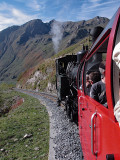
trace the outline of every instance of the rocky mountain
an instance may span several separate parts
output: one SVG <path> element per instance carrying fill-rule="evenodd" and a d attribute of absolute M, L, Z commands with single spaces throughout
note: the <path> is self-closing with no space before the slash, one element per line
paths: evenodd
<path fill-rule="evenodd" d="M 0 32 L 0 81 L 16 81 L 19 75 L 23 72 L 39 64 L 45 59 L 49 58 L 58 52 L 80 41 L 84 38 L 88 36 L 89 32 L 89 30 L 96 26 L 106 26 L 109 20 L 107 18 L 101 17 L 96 17 L 92 19 L 87 21 L 85 21 L 85 20 L 77 22 L 58 22 L 54 20 L 53 20 L 48 23 L 44 23 L 39 19 L 32 20 L 20 26 L 13 26 L 6 29 Z"/>

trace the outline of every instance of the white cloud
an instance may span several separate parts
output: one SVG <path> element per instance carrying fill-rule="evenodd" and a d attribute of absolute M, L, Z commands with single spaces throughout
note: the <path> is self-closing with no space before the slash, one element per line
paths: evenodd
<path fill-rule="evenodd" d="M 35 11 L 39 11 L 44 9 L 46 4 L 46 2 L 45 1 L 35 0 L 15 0 L 18 2 L 22 3 L 26 6 L 30 8 Z"/>
<path fill-rule="evenodd" d="M 13 6 L 6 3 L 0 3 L 0 30 L 2 30 L 10 26 L 15 25 L 19 25 L 23 24 L 28 21 L 32 19 L 33 19 L 37 18 L 35 14 L 35 16 L 29 15 L 28 15 L 24 13 L 18 9 L 14 8 Z"/>
<path fill-rule="evenodd" d="M 62 0 L 59 0 L 55 1 L 57 5 L 55 5 L 57 9 L 58 6 L 58 9 L 56 13 L 55 18 L 57 21 L 68 21 L 69 20 L 72 13 L 72 9 L 73 5 L 72 7 L 72 2 L 73 1 L 69 0 L 69 4 L 67 1 Z"/>
<path fill-rule="evenodd" d="M 89 1 L 94 3 L 95 2 L 100 2 L 102 0 L 91 0 Z"/>
<path fill-rule="evenodd" d="M 44 2 L 40 2 L 36 0 L 29 0 L 26 4 L 26 5 L 36 11 L 40 11 L 40 10 L 44 9 L 45 5 L 45 3 Z"/>
<path fill-rule="evenodd" d="M 96 4 L 96 1 L 94 2 L 89 6 L 88 5 L 88 9 L 91 8 L 104 7 L 105 6 L 111 5 L 115 3 L 115 1 L 102 2 L 102 3 L 99 1 L 98 0 Z M 110 6 L 110 7 L 111 7 L 112 6 Z"/>
<path fill-rule="evenodd" d="M 120 4 L 119 0 L 116 0 L 116 2 L 112 0 L 108 1 L 104 2 L 106 1 L 96 0 L 89 0 L 89 3 L 88 1 L 84 2 L 81 6 L 80 12 L 78 12 L 76 19 L 79 20 L 87 20 L 96 16 L 99 16 L 111 18 L 118 8 L 119 4 L 118 6 L 119 2 Z"/>

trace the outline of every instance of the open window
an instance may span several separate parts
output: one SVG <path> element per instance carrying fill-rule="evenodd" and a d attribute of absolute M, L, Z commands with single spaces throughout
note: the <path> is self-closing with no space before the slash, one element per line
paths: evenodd
<path fill-rule="evenodd" d="M 84 79 L 85 93 L 85 94 L 90 96 L 91 89 L 93 84 L 97 83 L 99 80 L 100 82 L 102 77 L 103 79 L 101 72 L 100 66 L 103 64 L 105 65 L 103 66 L 105 67 L 106 59 L 107 52 L 108 40 L 110 38 L 106 38 L 103 42 L 93 54 L 89 56 L 89 57 L 85 65 Z M 105 68 L 104 67 L 104 73 L 105 73 Z M 105 78 L 105 75 L 104 76 Z M 105 89 L 106 91 L 106 88 Z"/>

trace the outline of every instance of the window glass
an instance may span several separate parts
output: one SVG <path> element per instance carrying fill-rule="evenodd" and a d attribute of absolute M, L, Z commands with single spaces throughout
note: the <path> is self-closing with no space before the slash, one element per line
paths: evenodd
<path fill-rule="evenodd" d="M 83 90 L 82 81 L 83 68 L 83 63 L 79 66 L 78 77 L 78 89 Z"/>
<path fill-rule="evenodd" d="M 106 58 L 108 42 L 108 38 L 98 49 L 88 60 L 85 65 L 84 79 L 85 93 L 98 102 L 102 104 L 106 107 L 107 107 L 106 93 L 105 80 L 105 70 Z"/>

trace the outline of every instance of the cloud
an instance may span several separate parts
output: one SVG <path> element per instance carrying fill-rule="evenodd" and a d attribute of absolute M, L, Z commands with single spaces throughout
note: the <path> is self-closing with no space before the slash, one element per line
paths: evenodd
<path fill-rule="evenodd" d="M 26 6 L 29 7 L 35 11 L 38 11 L 42 9 L 43 8 L 44 8 L 45 1 L 43 2 L 42 2 L 38 0 L 14 0 L 17 2 L 22 3 Z"/>
<path fill-rule="evenodd" d="M 41 10 L 40 9 L 40 6 L 37 2 L 36 0 L 33 0 L 32 3 L 31 2 L 28 6 L 32 8 L 37 11 Z"/>
<path fill-rule="evenodd" d="M 92 18 L 96 16 L 94 15 L 98 16 L 102 16 L 104 17 L 111 18 L 115 12 L 118 8 L 118 2 L 120 1 L 116 0 L 116 2 L 112 0 L 108 1 L 96 0 L 90 0 L 85 2 L 81 5 L 80 11 L 77 14 L 76 19 L 79 20 L 86 20 L 90 19 L 90 17 Z"/>
<path fill-rule="evenodd" d="M 46 5 L 46 1 L 34 0 L 14 0 L 20 3 L 22 3 L 26 6 L 30 8 L 34 11 L 39 11 L 44 9 Z"/>
<path fill-rule="evenodd" d="M 28 21 L 32 19 L 38 18 L 36 16 L 28 15 L 22 12 L 21 10 L 14 8 L 15 7 L 6 3 L 0 3 L 0 30 L 2 30 L 10 26 L 15 25 L 19 25 L 23 24 Z"/>
<path fill-rule="evenodd" d="M 30 0 L 26 3 L 26 7 L 27 6 L 36 11 L 39 11 L 44 9 L 45 7 L 45 2 L 41 2 L 36 0 Z"/>
<path fill-rule="evenodd" d="M 59 21 L 65 21 L 69 20 L 72 13 L 72 9 L 73 5 L 72 7 L 72 2 L 73 1 L 69 0 L 69 4 L 67 1 L 62 0 L 58 0 L 57 2 L 56 0 L 56 7 L 58 7 L 56 14 L 56 18 L 54 19 L 57 19 Z"/>
<path fill-rule="evenodd" d="M 97 3 L 95 2 L 100 2 L 102 0 L 90 0 L 90 2 Z"/>

